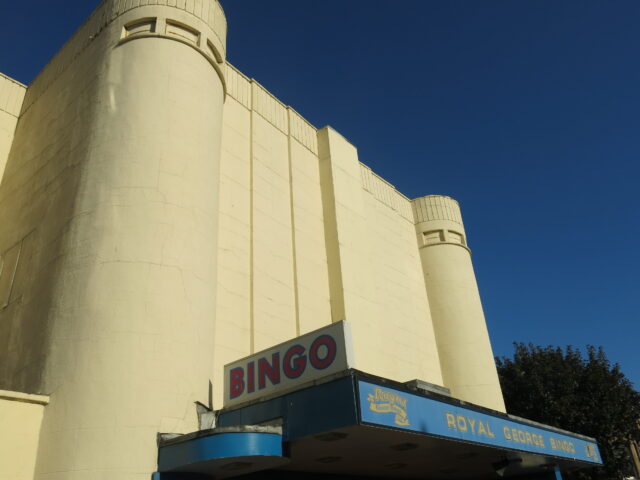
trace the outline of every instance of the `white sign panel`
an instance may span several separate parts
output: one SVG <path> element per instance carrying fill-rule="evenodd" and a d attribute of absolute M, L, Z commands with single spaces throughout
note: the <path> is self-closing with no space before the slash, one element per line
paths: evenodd
<path fill-rule="evenodd" d="M 291 389 L 300 385 L 354 367 L 349 325 L 343 321 L 315 331 L 224 366 L 224 408 L 255 400 L 265 396 Z"/>

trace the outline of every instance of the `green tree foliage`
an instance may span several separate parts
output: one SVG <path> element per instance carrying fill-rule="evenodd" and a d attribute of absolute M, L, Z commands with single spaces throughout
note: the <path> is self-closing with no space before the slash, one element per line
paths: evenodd
<path fill-rule="evenodd" d="M 593 437 L 597 440 L 605 466 L 584 474 L 582 478 L 605 479 L 620 479 L 631 471 L 628 446 L 631 438 L 638 434 L 637 423 L 640 418 L 640 395 L 621 371 L 618 364 L 611 364 L 601 348 L 587 347 L 586 359 L 580 350 L 568 346 L 564 349 L 550 346 L 544 347 L 514 343 L 515 351 L 513 359 L 502 357 L 495 358 L 508 413 L 517 415 L 574 432 Z"/>

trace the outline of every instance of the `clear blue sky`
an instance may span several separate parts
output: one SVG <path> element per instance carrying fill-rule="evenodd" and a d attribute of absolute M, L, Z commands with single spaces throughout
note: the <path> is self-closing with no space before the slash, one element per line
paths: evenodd
<path fill-rule="evenodd" d="M 639 190 L 640 166 L 640 3 L 636 0 L 438 0 L 377 1 L 373 0 L 223 0 L 229 24 L 228 59 L 319 127 L 330 124 L 359 147 L 360 159 L 410 197 L 436 193 L 454 196 L 461 204 L 495 353 L 510 356 L 513 341 L 583 347 L 587 344 L 602 345 L 612 361 L 618 361 L 627 375 L 640 389 L 640 250 L 635 246 L 640 236 Z M 37 0 L 30 2 L 10 2 L 2 7 L 0 70 L 27 84 L 98 3 L 86 0 L 68 0 L 62 10 L 59 3 Z"/>

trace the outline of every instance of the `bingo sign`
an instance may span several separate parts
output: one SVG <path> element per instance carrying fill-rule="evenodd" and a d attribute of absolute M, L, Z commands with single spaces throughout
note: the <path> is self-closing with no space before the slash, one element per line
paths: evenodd
<path fill-rule="evenodd" d="M 353 367 L 353 358 L 349 325 L 345 322 L 341 321 L 229 364 L 224 366 L 224 408 L 258 399 L 265 396 L 283 392 L 304 384 Z"/>

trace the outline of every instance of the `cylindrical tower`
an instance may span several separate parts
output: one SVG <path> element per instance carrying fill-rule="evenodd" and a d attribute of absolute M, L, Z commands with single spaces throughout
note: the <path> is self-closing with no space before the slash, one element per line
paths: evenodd
<path fill-rule="evenodd" d="M 500 411 L 505 411 L 503 399 L 474 272 L 458 203 L 450 197 L 430 195 L 412 201 L 420 254 L 445 386 L 449 388 L 454 397 Z"/>
<path fill-rule="evenodd" d="M 219 162 L 225 89 L 224 72 L 226 21 L 218 0 L 173 0 L 135 1 L 105 0 L 30 86 L 10 162 L 11 176 L 21 162 L 43 160 L 30 198 L 6 211 L 16 230 L 29 231 L 26 224 L 34 221 L 30 256 L 33 267 L 18 287 L 25 293 L 15 315 L 40 323 L 27 331 L 15 321 L 14 342 L 25 342 L 10 358 L 16 365 L 5 382 L 14 382 L 13 387 L 52 395 L 42 425 L 35 477 L 50 480 L 90 479 L 148 480 L 157 463 L 156 433 L 197 431 L 196 400 L 207 404 L 213 363 L 216 275 Z"/>

